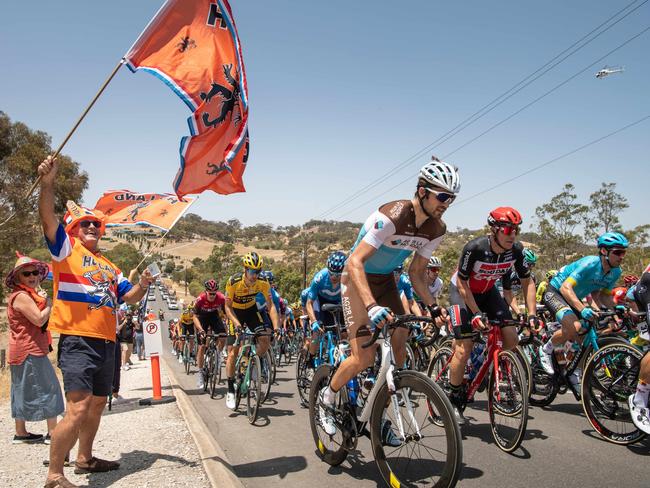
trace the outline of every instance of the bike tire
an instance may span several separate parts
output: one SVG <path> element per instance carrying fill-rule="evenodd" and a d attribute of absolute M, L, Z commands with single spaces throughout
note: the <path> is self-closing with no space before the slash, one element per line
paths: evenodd
<path fill-rule="evenodd" d="M 520 446 L 526 431 L 528 416 L 528 409 L 527 380 L 525 371 L 516 354 L 510 351 L 501 351 L 497 359 L 498 363 L 491 366 L 488 382 L 488 410 L 493 437 L 499 448 L 507 453 L 512 453 Z M 497 393 L 502 396 L 496 381 L 497 367 L 503 378 L 507 378 L 504 387 L 505 392 L 510 394 L 519 392 L 520 401 L 510 401 L 496 398 Z M 504 428 L 496 424 L 496 415 L 511 419 L 520 418 L 514 422 L 512 427 Z"/>
<path fill-rule="evenodd" d="M 311 386 L 309 394 L 309 421 L 312 434 L 317 450 L 317 454 L 323 461 L 332 466 L 338 466 L 347 458 L 348 452 L 343 446 L 343 441 L 340 442 L 332 440 L 333 436 L 329 436 L 324 432 L 320 426 L 318 408 L 318 396 L 321 389 L 328 384 L 333 369 L 331 365 L 326 364 L 320 366 L 316 371 Z M 340 435 L 343 437 L 341 432 L 337 429 L 335 436 Z M 322 434 L 323 438 L 319 435 Z"/>
<path fill-rule="evenodd" d="M 276 381 L 277 367 L 275 359 L 272 354 L 268 350 L 267 352 L 268 358 L 271 369 L 271 383 L 275 383 Z"/>
<path fill-rule="evenodd" d="M 296 384 L 299 395 L 301 406 L 308 407 L 309 405 L 309 394 L 311 382 L 307 378 L 306 374 L 307 370 L 308 354 L 307 350 L 301 348 L 296 361 Z"/>
<path fill-rule="evenodd" d="M 208 391 L 212 373 L 213 354 L 208 349 L 205 353 L 204 358 L 203 372 L 204 376 L 204 384 L 203 391 L 206 392 Z"/>
<path fill-rule="evenodd" d="M 183 347 L 183 355 L 184 367 L 186 375 L 189 375 L 190 370 L 191 356 L 190 349 L 188 341 L 185 341 L 185 343 Z"/>
<path fill-rule="evenodd" d="M 532 392 L 533 378 L 532 368 L 530 363 L 525 353 L 522 351 L 521 346 L 517 346 L 513 351 L 517 356 L 521 364 L 524 368 L 527 380 L 528 387 L 527 396 L 530 398 Z"/>
<path fill-rule="evenodd" d="M 443 390 L 423 373 L 407 370 L 395 374 L 396 392 L 408 392 L 408 399 L 422 394 L 423 399 L 412 402 L 416 406 L 421 405 L 425 414 L 422 418 L 418 411 L 413 416 L 417 421 L 430 422 L 433 416 L 429 413 L 434 410 L 438 418 L 442 420 L 442 427 L 430 430 L 430 426 L 419 427 L 423 439 L 417 439 L 417 430 L 407 434 L 416 438 L 397 447 L 384 446 L 382 442 L 383 420 L 395 415 L 395 406 L 390 403 L 398 400 L 392 400 L 386 382 L 382 385 L 374 402 L 370 418 L 371 443 L 375 460 L 384 481 L 390 486 L 431 486 L 439 488 L 446 488 L 455 486 L 459 478 L 462 465 L 462 436 L 450 402 Z M 432 459 L 426 455 L 439 454 L 443 446 L 438 447 L 426 446 L 427 437 L 435 438 L 444 430 L 446 453 L 441 454 L 441 459 Z M 398 406 L 406 430 L 414 425 L 408 415 L 407 408 Z M 418 469 L 430 469 L 435 472 L 429 475 L 426 480 L 420 478 L 414 479 L 417 475 Z M 426 447 L 420 450 L 419 445 L 413 446 L 409 443 L 421 441 Z M 394 461 L 388 459 L 395 451 L 397 455 Z M 392 421 L 393 430 L 396 430 L 396 422 Z M 409 453 L 417 459 L 407 458 Z M 435 474 L 437 481 L 429 479 Z M 405 469 L 398 469 L 400 465 Z"/>
<path fill-rule="evenodd" d="M 635 392 L 640 364 L 643 354 L 637 349 L 629 344 L 619 343 L 611 343 L 597 351 L 591 356 L 584 370 L 582 382 L 582 406 L 589 423 L 603 439 L 618 445 L 629 445 L 639 441 L 645 437 L 645 433 L 636 428 L 631 419 L 627 400 L 629 396 Z M 622 428 L 615 431 L 609 422 Z"/>
<path fill-rule="evenodd" d="M 221 368 L 221 364 L 222 360 L 220 355 L 221 353 L 219 349 L 217 349 L 214 355 L 214 359 L 212 365 L 212 370 L 210 376 L 210 386 L 209 384 L 210 392 L 210 397 L 213 399 L 216 393 L 216 387 L 218 383 L 220 378 Z"/>
<path fill-rule="evenodd" d="M 261 392 L 262 396 L 261 401 L 262 403 L 266 401 L 270 396 L 271 384 L 271 367 L 268 361 L 268 357 L 269 356 L 265 355 L 260 358 L 260 366 Z"/>
<path fill-rule="evenodd" d="M 254 424 L 257 418 L 260 404 L 262 403 L 261 378 L 261 369 L 260 358 L 255 354 L 251 359 L 249 366 L 249 382 L 247 390 L 247 414 L 249 423 Z"/>

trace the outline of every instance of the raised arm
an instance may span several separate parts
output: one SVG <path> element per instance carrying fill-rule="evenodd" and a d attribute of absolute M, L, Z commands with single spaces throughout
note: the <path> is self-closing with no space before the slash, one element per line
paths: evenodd
<path fill-rule="evenodd" d="M 49 156 L 39 165 L 38 172 L 41 177 L 40 193 L 39 198 L 39 214 L 44 234 L 48 241 L 52 243 L 56 241 L 56 233 L 59 223 L 55 213 L 55 181 L 58 169 L 58 161 Z"/>

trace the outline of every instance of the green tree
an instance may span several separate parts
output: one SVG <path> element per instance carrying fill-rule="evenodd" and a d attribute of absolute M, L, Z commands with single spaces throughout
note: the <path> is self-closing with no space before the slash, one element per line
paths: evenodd
<path fill-rule="evenodd" d="M 13 214 L 13 218 L 0 227 L 0 272 L 3 276 L 13 264 L 16 250 L 28 255 L 32 250 L 43 246 L 43 237 L 37 210 L 37 194 L 25 199 L 26 190 L 37 177 L 37 167 L 44 158 L 52 152 L 50 136 L 41 131 L 34 131 L 21 122 L 13 122 L 4 112 L 0 111 L 0 221 L 4 221 Z M 87 174 L 79 170 L 79 164 L 67 156 L 60 155 L 55 197 L 55 211 L 62 216 L 65 211 L 65 204 L 67 200 L 81 201 L 82 192 L 87 188 L 88 180 Z"/>
<path fill-rule="evenodd" d="M 579 224 L 583 222 L 588 211 L 588 207 L 577 202 L 577 196 L 575 192 L 575 188 L 572 184 L 568 183 L 563 186 L 563 191 L 551 198 L 550 202 L 537 207 L 535 212 L 538 220 L 538 232 L 544 238 L 545 246 L 545 252 L 551 257 L 555 268 L 566 263 L 569 256 L 576 252 L 581 242 L 580 238 L 575 231 Z"/>
<path fill-rule="evenodd" d="M 591 240 L 605 232 L 622 230 L 618 216 L 624 210 L 629 207 L 627 200 L 624 196 L 615 191 L 616 183 L 601 183 L 601 188 L 589 195 L 590 203 L 585 219 L 585 235 L 586 239 Z"/>
<path fill-rule="evenodd" d="M 121 243 L 118 244 L 110 250 L 104 253 L 112 262 L 120 268 L 125 276 L 128 276 L 131 270 L 135 268 L 144 256 L 133 246 L 129 244 Z"/>

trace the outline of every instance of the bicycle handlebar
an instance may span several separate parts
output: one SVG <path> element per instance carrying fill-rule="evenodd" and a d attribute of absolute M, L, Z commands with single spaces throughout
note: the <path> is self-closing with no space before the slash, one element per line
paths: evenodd
<path fill-rule="evenodd" d="M 396 316 L 396 319 L 380 328 L 381 327 L 376 327 L 372 335 L 370 340 L 360 346 L 365 349 L 369 347 L 375 343 L 384 327 L 387 327 L 390 329 L 401 328 L 406 328 L 409 326 L 405 324 L 412 322 L 420 322 L 435 323 L 433 318 L 428 317 L 424 316 L 420 316 L 409 314 L 405 314 Z"/>

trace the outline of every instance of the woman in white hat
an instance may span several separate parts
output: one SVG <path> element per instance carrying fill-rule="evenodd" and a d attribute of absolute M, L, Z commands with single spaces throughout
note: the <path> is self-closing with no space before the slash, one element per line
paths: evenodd
<path fill-rule="evenodd" d="M 7 312 L 10 328 L 9 353 L 9 362 L 11 373 L 11 404 L 12 416 L 15 420 L 16 432 L 12 443 L 31 443 L 44 441 L 49 444 L 51 433 L 57 423 L 57 416 L 64 412 L 64 403 L 59 382 L 47 355 L 49 351 L 49 338 L 46 330 L 51 307 L 47 299 L 37 291 L 41 281 L 47 276 L 49 270 L 46 263 L 24 256 L 20 256 L 13 269 L 6 277 L 5 284 L 11 291 L 7 304 Z M 46 436 L 29 433 L 26 429 L 26 421 L 33 422 L 47 420 L 48 432 Z"/>

